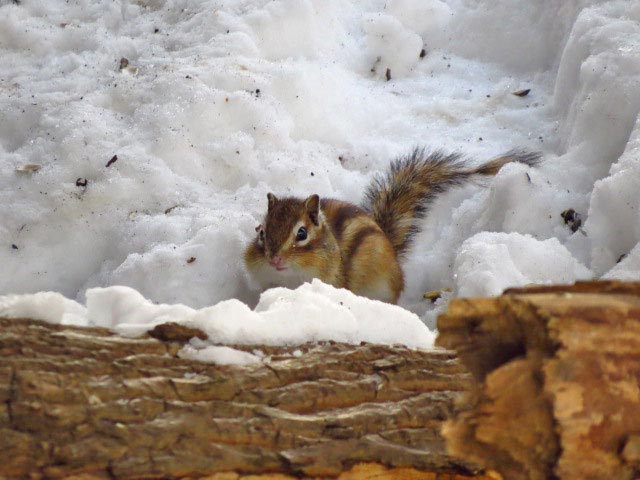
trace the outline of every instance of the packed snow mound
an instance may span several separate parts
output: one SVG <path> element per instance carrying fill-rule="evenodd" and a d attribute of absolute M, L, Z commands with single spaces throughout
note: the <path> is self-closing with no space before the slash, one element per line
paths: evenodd
<path fill-rule="evenodd" d="M 617 278 L 629 280 L 640 280 L 640 265 L 630 259 L 638 254 L 640 246 L 640 121 L 637 121 L 625 150 L 616 163 L 612 165 L 610 175 L 595 183 L 589 208 L 588 216 L 585 226 L 591 240 L 591 267 L 596 275 L 606 273 L 605 278 Z M 624 277 L 618 276 L 621 266 L 617 263 L 625 259 Z"/>
<path fill-rule="evenodd" d="M 620 257 L 618 263 L 601 278 L 608 279 L 612 279 L 626 281 L 639 281 L 638 271 L 640 271 L 640 243 L 631 250 L 631 252 Z"/>
<path fill-rule="evenodd" d="M 46 2 L 3 2 L 0 11 L 0 294 L 44 293 L 10 305 L 24 317 L 50 303 L 46 318 L 72 323 L 86 317 L 82 304 L 110 313 L 93 320 L 113 328 L 123 312 L 135 311 L 138 319 L 180 316 L 213 305 L 250 317 L 267 313 L 250 309 L 261 295 L 243 267 L 242 254 L 266 208 L 266 194 L 307 196 L 312 193 L 359 203 L 370 178 L 386 169 L 393 158 L 419 146 L 464 154 L 477 164 L 513 148 L 542 152 L 545 162 L 536 168 L 509 164 L 498 175 L 449 192 L 436 200 L 404 263 L 406 289 L 399 304 L 419 314 L 430 325 L 450 294 L 433 307 L 422 299 L 425 291 L 449 288 L 456 292 L 499 293 L 499 289 L 530 281 L 547 283 L 591 276 L 639 279 L 640 205 L 640 6 L 627 0 L 581 0 L 528 2 L 524 0 L 397 0 L 361 2 L 334 0 L 174 0 L 77 3 L 54 0 Z M 120 295 L 116 288 L 101 297 L 94 288 L 124 285 L 140 292 Z M 567 224 L 560 213 L 572 208 L 581 221 Z M 476 264 L 482 250 L 493 260 Z"/>
<path fill-rule="evenodd" d="M 125 336 L 139 336 L 163 323 L 174 322 L 199 329 L 208 335 L 209 343 L 195 342 L 183 352 L 184 357 L 224 363 L 255 363 L 245 355 L 227 355 L 229 350 L 210 348 L 211 344 L 236 345 L 267 345 L 272 346 L 297 345 L 309 342 L 330 341 L 357 344 L 364 341 L 381 344 L 402 344 L 412 348 L 426 349 L 433 347 L 434 335 L 417 316 L 401 307 L 357 296 L 345 289 L 338 289 L 315 280 L 294 290 L 278 288 L 265 292 L 254 310 L 238 300 L 232 299 L 198 310 L 182 305 L 155 304 L 130 287 L 116 286 L 87 290 L 87 308 L 54 292 L 0 297 L 0 318 L 28 318 L 71 325 L 105 327 Z"/>
<path fill-rule="evenodd" d="M 57 324 L 87 326 L 87 309 L 75 301 L 71 300 L 56 292 L 39 292 L 35 294 L 0 296 L 0 316 L 5 318 L 28 319 L 35 319 Z"/>
<path fill-rule="evenodd" d="M 590 278 L 591 272 L 573 258 L 568 250 L 555 238 L 539 241 L 529 235 L 484 232 L 475 235 L 463 243 L 457 255 L 454 267 L 457 295 L 462 297 L 481 296 L 493 296 L 501 294 L 506 288 L 522 286 L 530 284 L 565 284 Z"/>

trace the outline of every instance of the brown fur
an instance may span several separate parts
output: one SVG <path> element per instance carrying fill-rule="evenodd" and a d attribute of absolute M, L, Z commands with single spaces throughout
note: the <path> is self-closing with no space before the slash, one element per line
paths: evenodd
<path fill-rule="evenodd" d="M 368 189 L 364 208 L 343 201 L 328 199 L 319 200 L 316 194 L 305 199 L 289 198 L 278 199 L 272 194 L 268 195 L 269 205 L 264 224 L 264 243 L 260 239 L 260 233 L 246 249 L 244 258 L 249 271 L 275 285 L 287 279 L 268 263 L 278 255 L 288 267 L 288 272 L 299 273 L 302 279 L 318 278 L 338 288 L 347 288 L 357 294 L 396 303 L 405 284 L 398 259 L 407 249 L 417 229 L 416 220 L 424 216 L 429 205 L 436 195 L 467 180 L 474 175 L 494 175 L 504 164 L 516 161 L 531 165 L 537 163 L 539 155 L 511 152 L 475 168 L 469 168 L 459 155 L 427 154 L 422 150 L 416 150 L 409 156 L 395 161 L 386 177 L 376 179 Z M 296 241 L 296 232 L 301 226 L 307 230 L 308 240 Z"/>
<path fill-rule="evenodd" d="M 339 288 L 347 288 L 357 294 L 379 297 L 379 295 L 367 295 L 369 289 L 378 282 L 387 286 L 388 294 L 384 300 L 396 303 L 403 286 L 403 276 L 391 243 L 370 214 L 353 204 L 336 200 L 323 199 L 320 204 L 321 218 L 317 227 L 310 219 L 304 207 L 304 199 L 284 198 L 273 203 L 265 217 L 265 244 L 261 247 L 257 238 L 245 250 L 245 263 L 250 271 L 267 267 L 269 260 L 279 254 L 289 265 L 311 272 L 311 276 Z M 305 246 L 294 246 L 288 243 L 294 228 L 301 222 L 313 237 Z"/>

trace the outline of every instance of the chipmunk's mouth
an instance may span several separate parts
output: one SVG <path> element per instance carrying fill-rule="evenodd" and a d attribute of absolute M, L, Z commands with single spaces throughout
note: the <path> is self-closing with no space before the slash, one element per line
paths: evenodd
<path fill-rule="evenodd" d="M 287 266 L 284 260 L 281 256 L 274 256 L 274 257 L 270 259 L 269 264 L 278 271 L 282 271 L 287 270 Z"/>

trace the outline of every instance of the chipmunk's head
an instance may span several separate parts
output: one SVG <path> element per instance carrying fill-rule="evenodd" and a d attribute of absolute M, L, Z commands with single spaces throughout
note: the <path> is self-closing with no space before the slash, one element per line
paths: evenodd
<path fill-rule="evenodd" d="M 262 268 L 266 267 L 274 272 L 297 274 L 303 274 L 305 270 L 314 266 L 310 264 L 314 250 L 323 244 L 324 227 L 320 204 L 319 196 L 315 194 L 304 199 L 290 198 L 279 199 L 271 192 L 267 196 L 268 202 L 268 208 L 265 218 L 264 223 L 256 227 L 257 236 L 254 242 L 250 247 L 251 257 L 247 254 L 246 259 L 249 266 L 253 263 L 260 263 Z"/>

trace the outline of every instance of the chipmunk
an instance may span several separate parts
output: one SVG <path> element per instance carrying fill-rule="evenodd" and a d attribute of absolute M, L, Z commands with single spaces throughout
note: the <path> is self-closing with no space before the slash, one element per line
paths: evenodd
<path fill-rule="evenodd" d="M 263 224 L 256 227 L 257 237 L 246 249 L 244 259 L 248 270 L 264 288 L 279 286 L 294 288 L 315 277 L 338 288 L 346 288 L 359 295 L 396 304 L 404 286 L 403 274 L 399 261 L 409 248 L 412 239 L 418 231 L 418 221 L 425 216 L 430 205 L 438 195 L 469 180 L 476 175 L 495 175 L 506 163 L 517 162 L 532 166 L 539 162 L 540 154 L 511 151 L 478 167 L 470 167 L 460 154 L 426 153 L 424 149 L 415 149 L 411 154 L 394 160 L 387 175 L 375 178 L 367 190 L 362 206 L 334 199 L 320 199 L 316 193 L 304 199 L 290 197 L 278 198 L 272 193 L 267 194 L 268 208 Z"/>

